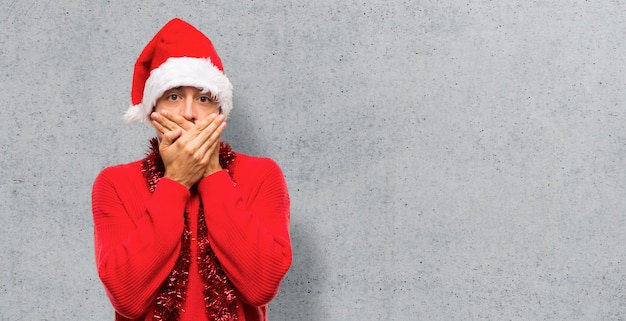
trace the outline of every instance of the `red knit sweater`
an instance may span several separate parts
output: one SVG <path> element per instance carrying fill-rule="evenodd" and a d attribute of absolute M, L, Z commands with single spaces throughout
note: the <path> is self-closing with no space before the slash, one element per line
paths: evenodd
<path fill-rule="evenodd" d="M 239 320 L 267 320 L 267 305 L 278 292 L 280 282 L 289 269 L 292 258 L 289 231 L 289 196 L 282 172 L 276 163 L 267 158 L 259 158 L 237 153 L 232 167 L 233 179 L 225 169 L 203 178 L 190 190 L 170 179 L 162 178 L 152 194 L 141 171 L 141 161 L 105 168 L 95 180 L 92 193 L 92 205 L 95 234 L 95 253 L 98 272 L 115 311 L 115 320 L 152 320 L 156 297 L 163 282 L 173 268 L 181 250 L 181 235 L 184 229 L 184 210 L 188 210 L 191 233 L 191 264 L 184 310 L 180 313 L 181 320 L 207 320 L 202 290 L 203 286 L 198 270 L 197 257 L 197 221 L 200 199 L 203 203 L 210 244 L 227 276 L 237 291 Z"/>

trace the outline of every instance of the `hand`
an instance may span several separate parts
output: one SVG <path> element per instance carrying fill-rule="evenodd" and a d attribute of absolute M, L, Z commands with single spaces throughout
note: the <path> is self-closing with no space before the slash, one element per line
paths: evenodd
<path fill-rule="evenodd" d="M 195 126 L 194 122 L 190 121 L 179 115 L 175 113 L 168 112 L 167 110 L 162 110 L 159 112 L 152 112 L 151 114 L 152 124 L 162 135 L 169 131 L 173 131 L 179 128 L 183 130 L 183 133 L 189 130 Z"/>
<path fill-rule="evenodd" d="M 219 163 L 219 153 L 220 137 L 226 126 L 224 115 L 211 114 L 207 119 L 197 121 L 195 124 L 176 114 L 163 111 L 151 114 L 152 124 L 163 135 L 159 148 L 165 167 L 165 177 L 175 180 L 189 188 L 195 184 L 198 180 L 222 169 Z"/>

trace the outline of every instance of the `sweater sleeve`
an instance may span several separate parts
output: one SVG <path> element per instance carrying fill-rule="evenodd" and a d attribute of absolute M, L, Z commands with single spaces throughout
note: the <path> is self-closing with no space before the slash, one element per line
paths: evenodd
<path fill-rule="evenodd" d="M 132 175 L 120 171 L 104 170 L 95 180 L 92 192 L 92 206 L 94 225 L 96 262 L 98 273 L 113 306 L 118 313 L 130 319 L 136 319 L 143 315 L 152 307 L 158 290 L 177 260 L 180 250 L 180 240 L 184 227 L 184 208 L 190 192 L 182 185 L 167 179 L 161 179 L 157 185 L 153 195 L 149 196 L 139 183 L 131 179 Z"/>
<path fill-rule="evenodd" d="M 276 163 L 269 159 L 258 159 L 258 164 L 239 176 L 251 175 L 256 176 L 251 185 L 244 187 L 252 189 L 245 200 L 235 187 L 227 171 L 224 170 L 213 174 L 201 180 L 198 187 L 205 209 L 205 217 L 212 247 L 227 275 L 240 294 L 245 302 L 254 306 L 263 306 L 270 302 L 278 291 L 280 283 L 290 267 L 292 256 L 289 232 L 289 197 L 287 187 L 282 172 Z M 236 167 L 236 171 L 242 170 Z"/>

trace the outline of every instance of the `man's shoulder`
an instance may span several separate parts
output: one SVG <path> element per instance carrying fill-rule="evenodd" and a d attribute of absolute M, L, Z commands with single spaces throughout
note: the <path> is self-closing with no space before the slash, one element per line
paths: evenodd
<path fill-rule="evenodd" d="M 119 164 L 106 167 L 100 172 L 98 176 L 115 177 L 131 177 L 137 174 L 141 174 L 141 160 L 139 160 L 128 163 Z"/>
<path fill-rule="evenodd" d="M 251 155 L 237 152 L 235 152 L 235 163 L 237 167 L 245 166 L 246 167 L 278 167 L 278 164 L 272 159 L 268 157 L 258 156 Z"/>
<path fill-rule="evenodd" d="M 276 161 L 268 157 L 248 155 L 248 154 L 235 153 L 236 156 L 234 166 L 233 165 L 234 174 L 238 179 L 263 180 L 269 177 L 283 176 L 282 170 Z"/>

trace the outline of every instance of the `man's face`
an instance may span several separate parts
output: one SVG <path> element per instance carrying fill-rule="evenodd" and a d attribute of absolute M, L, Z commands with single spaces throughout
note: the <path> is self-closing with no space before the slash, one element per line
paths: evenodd
<path fill-rule="evenodd" d="M 170 89 L 165 92 L 156 102 L 155 111 L 158 112 L 162 110 L 177 114 L 194 123 L 198 120 L 207 118 L 211 114 L 220 112 L 219 104 L 216 99 L 210 92 L 202 93 L 202 90 L 194 87 L 184 86 Z M 162 135 L 157 129 L 157 136 L 161 139 Z"/>

